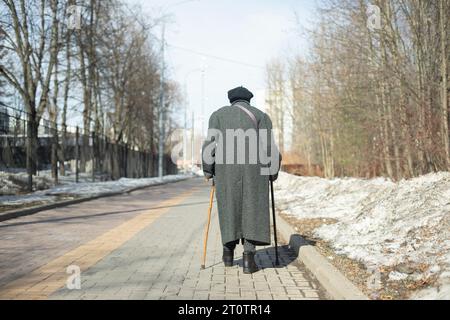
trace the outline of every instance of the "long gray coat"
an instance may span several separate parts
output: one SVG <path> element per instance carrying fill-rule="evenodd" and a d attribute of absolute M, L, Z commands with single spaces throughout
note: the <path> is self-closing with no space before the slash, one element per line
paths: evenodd
<path fill-rule="evenodd" d="M 205 163 L 205 151 L 210 144 L 217 142 L 218 136 L 209 134 L 203 148 L 203 169 L 206 175 L 214 175 L 221 233 L 223 244 L 245 238 L 253 241 L 260 245 L 270 244 L 269 182 L 269 175 L 261 175 L 260 168 L 265 165 L 258 160 L 258 164 L 249 164 L 248 155 L 246 159 L 245 164 L 226 164 L 223 160 L 221 165 L 217 159 L 217 147 L 210 155 L 216 160 L 213 164 Z M 226 145 L 226 129 L 241 129 L 246 130 L 255 128 L 255 125 L 249 115 L 234 105 L 237 103 L 251 111 L 255 115 L 259 129 L 266 129 L 270 136 L 272 128 L 272 123 L 268 115 L 246 102 L 240 100 L 229 106 L 221 108 L 212 114 L 209 121 L 209 129 L 219 130 L 222 134 L 224 144 Z M 237 146 L 235 142 L 234 154 L 236 159 Z M 223 149 L 224 159 L 229 150 Z M 246 143 L 246 156 L 248 153 L 248 143 Z M 271 153 L 270 148 L 266 153 Z M 279 149 L 275 148 L 277 153 Z"/>

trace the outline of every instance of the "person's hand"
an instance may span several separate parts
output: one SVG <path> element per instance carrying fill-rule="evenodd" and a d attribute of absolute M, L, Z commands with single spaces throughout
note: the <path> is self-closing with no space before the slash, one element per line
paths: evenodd
<path fill-rule="evenodd" d="M 213 178 L 213 175 L 208 173 L 205 173 L 204 176 L 207 183 L 211 178 Z"/>

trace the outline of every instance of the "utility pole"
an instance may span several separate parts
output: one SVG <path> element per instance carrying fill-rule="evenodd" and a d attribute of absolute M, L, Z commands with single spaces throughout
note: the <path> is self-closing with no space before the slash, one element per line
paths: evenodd
<path fill-rule="evenodd" d="M 188 149 L 187 142 L 187 135 L 188 113 L 188 109 L 190 102 L 189 103 L 188 86 L 188 80 L 190 76 L 196 72 L 201 72 L 205 69 L 201 68 L 197 68 L 190 71 L 185 75 L 184 84 L 185 97 L 186 97 L 185 107 L 184 112 L 185 110 L 184 119 L 184 130 L 185 132 L 183 136 L 183 155 L 184 167 L 186 173 L 187 171 L 187 147 Z M 193 120 L 192 121 L 191 146 L 191 151 L 193 151 L 194 125 L 194 120 Z M 194 115 L 193 113 L 192 118 L 192 120 Z M 192 162 L 191 162 L 191 168 L 192 166 Z"/>
<path fill-rule="evenodd" d="M 166 22 L 163 18 L 162 24 L 161 49 L 161 63 L 160 86 L 160 108 L 158 118 L 159 133 L 158 154 L 158 177 L 162 178 L 163 174 L 164 149 L 165 135 L 164 121 L 165 111 L 165 94 L 164 90 L 165 74 L 165 26 Z M 192 2 L 197 0 L 185 0 L 180 2 L 174 3 L 164 7 L 163 11 L 167 10 L 168 8 L 181 5 L 187 3 Z"/>
<path fill-rule="evenodd" d="M 191 138 L 191 169 L 193 169 L 194 165 L 194 148 L 195 130 L 195 115 L 193 111 L 192 113 L 192 121 Z"/>
<path fill-rule="evenodd" d="M 163 178 L 163 171 L 164 149 L 164 129 L 165 97 L 164 87 L 165 75 L 165 22 L 163 22 L 162 29 L 162 33 L 161 56 L 161 62 L 160 85 L 160 108 L 158 116 L 159 135 L 158 158 L 158 177 Z"/>
<path fill-rule="evenodd" d="M 201 122 L 202 120 L 201 129 L 201 137 L 203 137 L 205 133 L 205 74 L 206 70 L 205 69 L 205 64 L 202 68 L 201 73 L 202 78 L 201 81 Z"/>
<path fill-rule="evenodd" d="M 187 125 L 188 121 L 187 119 L 188 115 L 187 99 L 186 99 L 184 111 L 184 121 L 183 140 L 183 170 L 185 174 L 188 172 L 187 163 Z M 187 93 L 186 87 L 185 89 L 185 93 Z"/>

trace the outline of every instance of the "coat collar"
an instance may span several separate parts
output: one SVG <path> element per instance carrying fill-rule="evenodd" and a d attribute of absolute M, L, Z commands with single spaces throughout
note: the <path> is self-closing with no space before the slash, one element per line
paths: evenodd
<path fill-rule="evenodd" d="M 248 101 L 244 100 L 238 100 L 234 101 L 231 105 L 232 106 L 238 103 L 241 104 L 243 104 L 247 106 L 250 106 L 250 103 Z"/>

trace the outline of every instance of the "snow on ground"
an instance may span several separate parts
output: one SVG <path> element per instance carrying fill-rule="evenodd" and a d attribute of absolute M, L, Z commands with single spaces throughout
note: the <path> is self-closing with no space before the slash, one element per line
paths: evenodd
<path fill-rule="evenodd" d="M 0 171 L 0 196 L 9 195 L 16 195 L 25 192 L 28 181 L 28 175 L 25 170 L 16 169 L 6 171 Z M 54 182 L 50 170 L 44 170 L 40 171 L 39 170 L 37 175 L 33 176 L 33 181 L 34 189 L 39 190 L 47 189 L 53 186 Z M 58 175 L 59 183 L 64 184 L 70 184 L 75 182 L 75 174 L 68 169 L 65 176 Z M 92 173 L 79 173 L 79 182 L 87 182 L 92 181 Z M 106 180 L 106 176 L 96 174 L 96 180 L 99 181 Z"/>
<path fill-rule="evenodd" d="M 116 181 L 94 182 L 88 182 L 92 178 L 87 175 L 80 176 L 80 183 L 75 183 L 73 177 L 60 177 L 60 185 L 51 187 L 54 184 L 47 174 L 43 174 L 39 177 L 33 177 L 44 190 L 37 191 L 32 193 L 19 195 L 12 193 L 19 188 L 21 182 L 17 183 L 17 181 L 26 181 L 26 174 L 22 173 L 14 174 L 1 172 L 0 175 L 0 185 L 3 190 L 7 190 L 6 195 L 0 196 L 0 206 L 14 206 L 37 202 L 48 203 L 57 201 L 60 196 L 69 197 L 79 197 L 103 195 L 121 192 L 125 192 L 140 187 L 150 186 L 161 183 L 180 181 L 193 175 L 192 174 L 174 175 L 163 176 L 161 179 L 157 177 L 136 179 L 122 178 Z"/>
<path fill-rule="evenodd" d="M 369 270 L 376 270 L 381 266 L 396 266 L 402 264 L 427 266 L 421 272 L 407 273 L 393 272 L 388 276 L 393 282 L 408 278 L 416 280 L 423 279 L 435 274 L 439 277 L 438 286 L 417 292 L 412 298 L 423 299 L 450 298 L 450 172 L 441 172 L 401 181 L 397 183 L 381 178 L 367 180 L 354 178 L 335 179 L 331 180 L 314 177 L 298 177 L 281 172 L 275 187 L 277 207 L 290 215 L 300 218 L 326 218 L 337 219 L 337 224 L 324 225 L 315 230 L 316 236 L 329 242 L 338 254 L 344 254 L 353 259 L 363 262 Z"/>
<path fill-rule="evenodd" d="M 12 172 L 8 172 L 0 171 L 0 195 L 14 195 L 22 192 L 26 188 L 28 177 L 26 173 L 22 171 Z M 47 187 L 51 185 L 53 181 L 46 176 L 41 176 L 35 178 L 34 185 L 36 189 L 42 189 Z"/>
<path fill-rule="evenodd" d="M 200 167 L 194 166 L 191 170 L 193 175 L 196 176 L 200 177 L 204 177 L 204 173 L 202 169 Z"/>
<path fill-rule="evenodd" d="M 98 182 L 89 182 L 66 185 L 56 187 L 43 191 L 39 191 L 43 194 L 52 196 L 61 195 L 88 196 L 94 196 L 128 191 L 135 188 L 144 187 L 167 182 L 173 182 L 188 178 L 186 175 L 169 175 L 161 178 L 156 177 L 152 178 L 144 178 L 138 179 L 122 178 L 116 181 Z"/>

